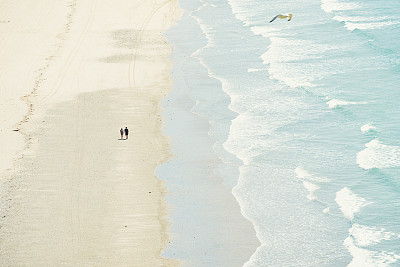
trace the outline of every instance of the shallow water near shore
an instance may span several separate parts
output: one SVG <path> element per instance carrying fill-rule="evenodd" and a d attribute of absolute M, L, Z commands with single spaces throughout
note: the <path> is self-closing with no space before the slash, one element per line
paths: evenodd
<path fill-rule="evenodd" d="M 164 119 L 164 134 L 170 138 L 172 159 L 157 168 L 157 176 L 164 181 L 168 191 L 166 198 L 169 209 L 168 217 L 171 226 L 170 231 L 171 240 L 164 252 L 164 257 L 180 259 L 182 266 L 242 266 L 260 244 L 256 237 L 255 231 L 251 223 L 242 216 L 238 203 L 231 193 L 232 188 L 236 182 L 240 161 L 225 151 L 227 157 L 223 158 L 214 152 L 222 149 L 222 143 L 227 138 L 230 122 L 236 114 L 228 109 L 229 97 L 220 88 L 220 82 L 215 79 L 209 79 L 208 73 L 199 60 L 188 56 L 193 53 L 199 48 L 196 37 L 201 31 L 196 25 L 195 19 L 185 14 L 179 23 L 167 35 L 167 39 L 177 46 L 172 54 L 173 66 L 172 72 L 175 79 L 174 87 L 162 102 L 162 115 Z"/>
<path fill-rule="evenodd" d="M 179 149 L 182 140 L 196 140 L 196 146 L 222 161 L 218 165 L 198 160 L 198 165 L 212 173 L 219 174 L 227 188 L 231 187 L 244 217 L 251 221 L 262 244 L 253 255 L 246 260 L 245 266 L 397 266 L 400 258 L 400 222 L 398 216 L 400 209 L 400 140 L 399 129 L 400 110 L 398 106 L 400 77 L 399 72 L 400 53 L 398 39 L 400 19 L 398 15 L 400 7 L 396 1 L 314 1 L 308 2 L 254 1 L 184 1 L 179 4 L 186 12 L 181 21 L 166 34 L 173 47 L 175 89 L 164 102 L 165 116 L 170 118 L 164 126 L 166 134 L 170 136 L 176 155 L 185 155 Z M 173 116 L 178 115 L 177 106 L 191 116 L 197 116 L 205 120 L 200 127 L 178 128 Z M 185 163 L 193 158 L 188 155 L 179 164 L 182 173 L 195 173 L 192 165 Z M 291 22 L 279 19 L 269 24 L 270 18 L 280 13 L 294 13 Z M 179 251 L 180 246 L 174 243 L 167 251 L 173 253 Z M 208 138 L 196 138 L 201 132 L 207 132 Z M 184 124 L 188 119 L 182 116 L 177 119 Z M 169 185 L 172 190 L 178 186 L 177 181 Z M 183 130 L 179 135 L 171 129 Z M 187 144 L 183 149 L 195 150 Z M 172 205 L 178 199 L 170 198 Z M 176 210 L 174 217 L 182 211 Z"/>

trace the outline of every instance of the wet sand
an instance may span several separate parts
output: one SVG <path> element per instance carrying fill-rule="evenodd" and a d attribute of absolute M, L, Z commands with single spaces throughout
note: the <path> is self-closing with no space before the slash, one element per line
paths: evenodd
<path fill-rule="evenodd" d="M 168 239 L 166 232 L 167 224 L 164 217 L 167 210 L 163 199 L 166 192 L 162 183 L 154 174 L 154 168 L 168 157 L 167 140 L 160 135 L 160 122 L 157 115 L 158 110 L 156 97 L 144 92 L 140 93 L 128 88 L 83 94 L 74 100 L 61 103 L 49 110 L 31 134 L 39 143 L 32 153 L 26 152 L 23 157 L 23 163 L 13 177 L 16 186 L 7 215 L 1 230 L 2 256 L 2 266 L 59 266 L 58 264 L 70 266 L 148 266 L 168 266 L 173 264 L 159 255 Z M 118 125 L 131 125 L 131 133 L 128 140 L 119 140 Z M 135 114 L 148 114 L 147 120 L 143 120 L 141 116 L 131 116 Z"/>

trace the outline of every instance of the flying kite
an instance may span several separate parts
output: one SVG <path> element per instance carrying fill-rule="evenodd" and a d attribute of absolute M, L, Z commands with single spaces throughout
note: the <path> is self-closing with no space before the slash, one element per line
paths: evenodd
<path fill-rule="evenodd" d="M 274 21 L 274 20 L 278 18 L 283 19 L 289 18 L 288 19 L 288 21 L 290 21 L 292 17 L 292 14 L 278 14 L 280 15 L 276 15 L 270 22 L 270 23 Z"/>

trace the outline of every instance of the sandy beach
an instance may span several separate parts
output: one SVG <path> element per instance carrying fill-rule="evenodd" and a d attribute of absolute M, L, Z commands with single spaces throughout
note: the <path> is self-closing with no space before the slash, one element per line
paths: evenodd
<path fill-rule="evenodd" d="M 162 250 L 168 241 L 164 184 L 155 175 L 155 168 L 170 157 L 168 141 L 162 134 L 159 102 L 171 88 L 169 53 L 171 49 L 162 34 L 180 17 L 180 11 L 176 1 L 115 1 L 111 4 L 105 1 L 90 0 L 84 1 L 75 0 L 58 2 L 43 0 L 30 3 L 6 0 L 0 3 L 0 113 L 1 179 L 0 266 L 175 266 L 179 262 L 161 257 Z M 119 140 L 119 130 L 122 126 L 130 129 L 129 140 Z"/>
<path fill-rule="evenodd" d="M 392 37 L 400 35 L 400 1 L 334 0 L 306 1 L 220 0 L 0 0 L 0 267 L 73 267 L 77 266 L 132 267 L 171 267 L 400 266 L 400 116 L 399 101 L 400 39 Z M 120 136 L 120 129 L 130 129 L 129 138 Z M 289 21 L 284 14 L 292 14 Z"/>

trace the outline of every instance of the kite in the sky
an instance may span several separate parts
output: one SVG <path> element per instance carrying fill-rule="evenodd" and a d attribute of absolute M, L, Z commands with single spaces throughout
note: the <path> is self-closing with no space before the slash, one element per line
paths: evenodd
<path fill-rule="evenodd" d="M 270 23 L 274 21 L 274 20 L 278 18 L 283 19 L 289 18 L 288 19 L 288 21 L 290 21 L 292 17 L 292 14 L 278 14 L 280 15 L 276 15 L 270 22 Z"/>

